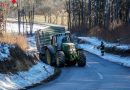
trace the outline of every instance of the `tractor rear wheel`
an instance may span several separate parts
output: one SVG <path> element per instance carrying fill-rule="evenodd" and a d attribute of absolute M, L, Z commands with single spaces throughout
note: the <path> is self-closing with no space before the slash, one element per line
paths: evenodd
<path fill-rule="evenodd" d="M 79 58 L 78 62 L 77 62 L 79 67 L 84 67 L 86 64 L 86 57 L 84 53 L 82 52 L 84 51 L 79 51 Z"/>
<path fill-rule="evenodd" d="M 45 62 L 50 65 L 53 66 L 57 65 L 56 64 L 55 59 L 55 51 L 53 47 L 53 46 L 50 45 L 46 47 L 48 48 L 45 49 Z"/>
<path fill-rule="evenodd" d="M 51 65 L 51 55 L 48 49 L 45 51 L 45 55 L 46 63 L 50 65 Z"/>
<path fill-rule="evenodd" d="M 63 67 L 65 64 L 65 55 L 63 51 L 58 51 L 56 54 L 56 66 L 59 67 Z"/>

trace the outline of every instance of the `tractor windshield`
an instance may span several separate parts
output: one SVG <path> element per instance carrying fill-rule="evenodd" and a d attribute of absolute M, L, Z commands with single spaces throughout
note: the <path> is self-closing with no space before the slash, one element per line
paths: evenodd
<path fill-rule="evenodd" d="M 66 36 L 62 39 L 62 43 L 69 43 L 70 42 L 70 38 Z"/>

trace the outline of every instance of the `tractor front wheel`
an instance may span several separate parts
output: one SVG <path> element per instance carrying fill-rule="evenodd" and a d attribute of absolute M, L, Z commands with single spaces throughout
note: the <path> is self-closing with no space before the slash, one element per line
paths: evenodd
<path fill-rule="evenodd" d="M 56 54 L 56 66 L 59 67 L 63 67 L 65 64 L 65 55 L 63 51 L 58 51 Z"/>
<path fill-rule="evenodd" d="M 79 67 L 84 67 L 86 64 L 86 57 L 83 51 L 79 51 L 79 58 L 78 62 L 77 62 Z"/>

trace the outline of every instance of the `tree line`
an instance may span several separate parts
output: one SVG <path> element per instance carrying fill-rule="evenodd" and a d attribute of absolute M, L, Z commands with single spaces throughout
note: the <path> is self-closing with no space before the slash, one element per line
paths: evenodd
<path fill-rule="evenodd" d="M 76 33 L 74 32 L 81 33 L 86 33 L 93 28 L 97 26 L 101 28 L 107 32 L 107 31 L 114 30 L 121 24 L 122 25 L 129 25 L 130 23 L 130 0 L 68 0 L 66 3 L 66 9 L 68 13 L 68 27 L 71 32 L 72 33 Z"/>

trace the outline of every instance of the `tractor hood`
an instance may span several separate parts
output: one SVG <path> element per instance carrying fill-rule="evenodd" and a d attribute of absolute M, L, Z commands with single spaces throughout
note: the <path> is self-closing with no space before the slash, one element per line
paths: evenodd
<path fill-rule="evenodd" d="M 75 44 L 73 43 L 63 43 L 63 45 L 68 46 L 75 46 Z"/>
<path fill-rule="evenodd" d="M 76 49 L 75 48 L 75 44 L 73 43 L 63 43 L 62 46 L 62 50 L 67 53 L 68 51 L 68 53 L 73 51 L 74 53 Z"/>

